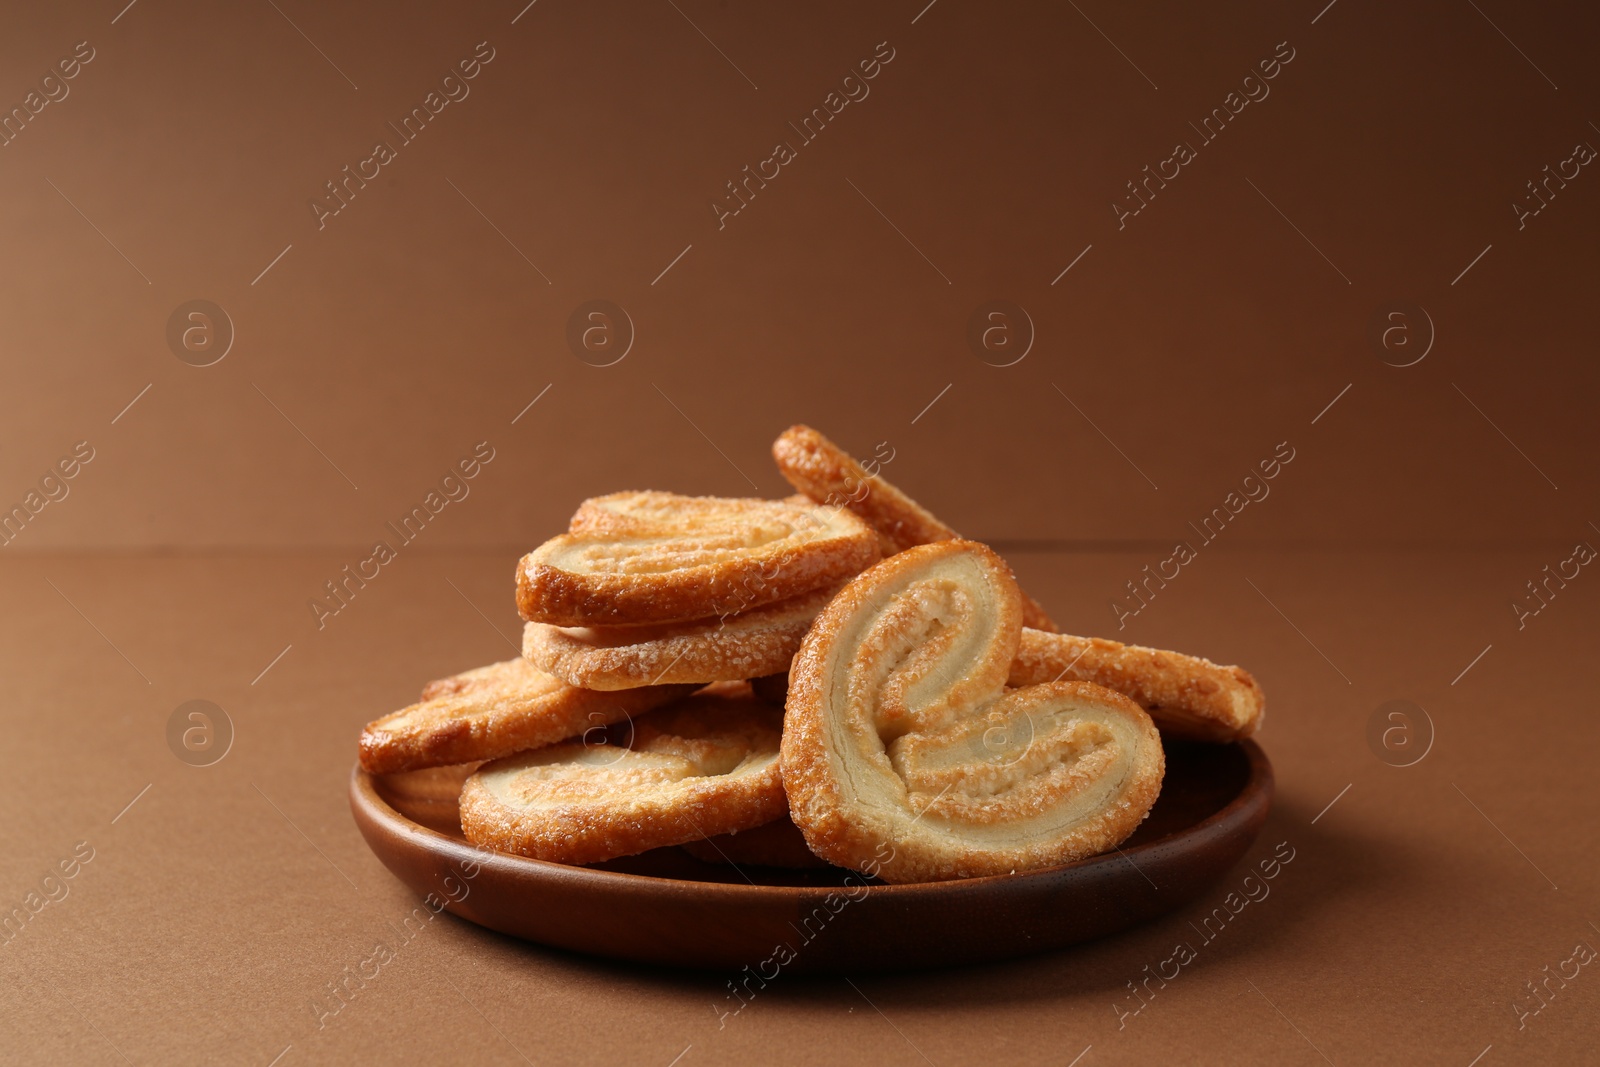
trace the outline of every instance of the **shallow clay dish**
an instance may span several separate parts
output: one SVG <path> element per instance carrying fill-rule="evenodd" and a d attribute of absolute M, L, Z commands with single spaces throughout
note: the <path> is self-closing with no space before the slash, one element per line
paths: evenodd
<path fill-rule="evenodd" d="M 704 863 L 673 847 L 588 868 L 478 851 L 461 836 L 455 797 L 472 765 L 374 777 L 355 767 L 349 793 L 355 820 L 372 850 L 393 873 L 420 895 L 434 894 L 455 915 L 508 935 L 586 953 L 661 965 L 740 971 L 746 964 L 770 977 L 774 966 L 793 974 L 924 968 L 996 960 L 1063 947 L 1119 931 L 1179 908 L 1219 878 L 1249 849 L 1266 816 L 1273 793 L 1273 772 L 1263 751 L 1251 740 L 1223 746 L 1167 743 L 1167 770 L 1161 796 L 1143 826 L 1119 850 L 1070 865 L 1024 873 L 933 883 L 887 886 L 838 869 L 795 871 Z"/>

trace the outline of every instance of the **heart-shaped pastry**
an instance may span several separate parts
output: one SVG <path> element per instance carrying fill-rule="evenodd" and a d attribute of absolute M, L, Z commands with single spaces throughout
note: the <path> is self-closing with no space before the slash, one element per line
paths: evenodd
<path fill-rule="evenodd" d="M 842 582 L 880 558 L 877 535 L 858 518 L 843 508 L 771 500 L 681 496 L 657 492 L 625 492 L 586 501 L 575 515 L 568 533 L 552 539 L 522 559 L 517 570 L 517 603 L 524 619 L 561 626 L 624 625 L 682 622 L 736 614 Z"/>
<path fill-rule="evenodd" d="M 1164 771 L 1164 752 L 1150 715 L 1125 696 L 1080 680 L 1005 689 L 1021 632 L 1020 591 L 1005 561 L 981 543 L 950 540 L 906 550 L 879 563 L 846 585 L 814 622 L 791 668 L 781 761 L 792 815 L 814 853 L 836 864 L 861 870 L 894 883 L 1001 874 L 1071 862 L 1111 848 L 1131 835 L 1156 801 Z"/>

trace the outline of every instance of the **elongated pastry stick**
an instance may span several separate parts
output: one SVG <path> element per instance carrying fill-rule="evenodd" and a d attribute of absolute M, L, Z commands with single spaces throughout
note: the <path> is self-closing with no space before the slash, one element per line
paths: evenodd
<path fill-rule="evenodd" d="M 1164 735 L 1191 740 L 1229 742 L 1253 735 L 1265 715 L 1264 692 L 1247 670 L 1184 654 L 1123 644 L 1116 641 L 1023 629 L 1018 655 L 1011 666 L 1008 685 L 1025 686 L 1060 680 L 1078 680 L 1096 683 L 1124 694 L 1146 710 Z"/>
<path fill-rule="evenodd" d="M 649 711 L 692 690 L 694 686 L 657 686 L 610 694 L 576 688 L 540 671 L 520 657 L 430 683 L 424 690 L 423 701 L 369 723 L 360 736 L 360 762 L 367 772 L 381 774 L 496 758 L 559 741 Z"/>
<path fill-rule="evenodd" d="M 959 538 L 959 534 L 879 475 L 867 473 L 857 461 L 823 435 L 808 426 L 796 425 L 785 431 L 773 444 L 773 455 L 781 473 L 792 486 L 815 501 L 848 508 L 878 532 L 885 557 L 918 545 Z M 1051 632 L 1057 628 L 1041 605 L 1023 593 L 1023 625 Z"/>

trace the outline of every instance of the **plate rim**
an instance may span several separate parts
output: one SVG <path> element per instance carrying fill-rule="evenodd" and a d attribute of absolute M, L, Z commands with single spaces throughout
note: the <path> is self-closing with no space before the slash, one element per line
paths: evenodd
<path fill-rule="evenodd" d="M 714 882 L 604 870 L 520 856 L 456 839 L 415 821 L 393 807 L 376 789 L 376 777 L 357 762 L 352 769 L 348 794 L 353 816 L 365 840 L 369 823 L 387 833 L 421 834 L 458 860 L 503 868 L 506 873 L 568 883 L 574 888 L 603 887 L 610 892 L 670 893 L 725 898 L 730 902 L 780 898 L 800 899 L 839 891 L 840 885 L 768 885 Z M 1269 810 L 1276 791 L 1275 774 L 1266 753 L 1252 737 L 1230 742 L 1245 756 L 1248 772 L 1238 794 L 1205 819 L 1164 836 L 1127 849 L 1117 849 L 1071 863 L 1021 872 L 914 883 L 868 883 L 874 895 L 911 899 L 982 889 L 999 884 L 1016 885 L 1034 880 L 1045 882 L 1067 871 L 1083 871 L 1148 854 L 1232 820 L 1244 808 L 1262 804 Z M 383 855 L 368 841 L 368 846 L 387 868 Z"/>

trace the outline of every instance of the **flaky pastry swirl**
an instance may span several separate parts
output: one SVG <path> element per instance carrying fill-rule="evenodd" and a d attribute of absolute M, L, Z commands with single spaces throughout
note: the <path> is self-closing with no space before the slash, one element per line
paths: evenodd
<path fill-rule="evenodd" d="M 880 558 L 876 535 L 858 518 L 843 508 L 758 499 L 693 497 L 657 492 L 625 492 L 586 501 L 574 517 L 569 532 L 548 541 L 520 561 L 517 570 L 517 599 L 523 619 L 561 626 L 626 625 L 693 621 L 746 611 L 841 582 Z"/>
<path fill-rule="evenodd" d="M 1009 873 L 1068 862 L 1111 848 L 1133 832 L 1156 800 L 1164 769 L 1164 754 L 1151 718 L 1130 699 L 1089 682 L 1057 682 L 1008 691 L 1004 688 L 1021 632 L 1020 592 L 1006 563 L 983 544 L 950 540 L 906 550 L 874 566 L 847 585 L 816 620 L 792 666 L 784 726 L 782 765 L 793 818 L 814 853 L 836 864 L 867 871 L 893 883 Z"/>

